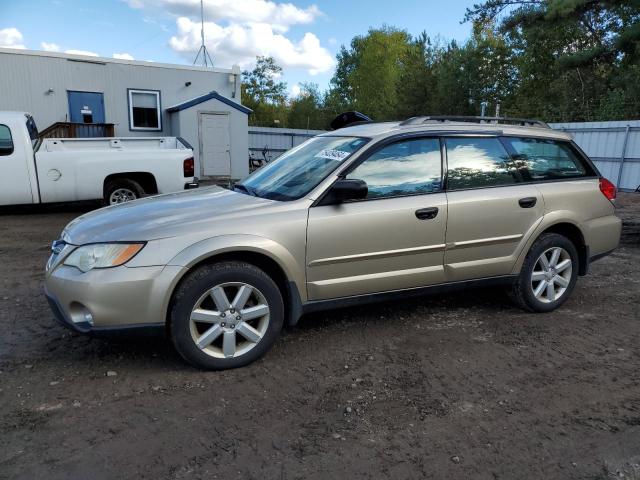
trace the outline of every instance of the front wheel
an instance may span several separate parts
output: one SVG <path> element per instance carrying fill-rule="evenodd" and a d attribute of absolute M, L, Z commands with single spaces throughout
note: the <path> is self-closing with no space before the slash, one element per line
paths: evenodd
<path fill-rule="evenodd" d="M 170 320 L 171 337 L 177 350 L 187 361 L 202 369 L 217 370 L 240 367 L 252 362 L 267 352 L 278 337 L 283 325 L 284 309 L 282 296 L 276 284 L 267 274 L 255 266 L 244 262 L 223 262 L 198 268 L 180 285 L 175 294 Z"/>
<path fill-rule="evenodd" d="M 512 290 L 512 297 L 521 307 L 527 310 L 537 312 L 548 312 L 557 308 L 565 302 L 571 293 L 577 280 L 578 266 L 578 255 L 575 245 L 567 238 L 561 235 L 553 233 L 548 233 L 542 235 L 535 241 L 526 257 L 520 274 Z"/>

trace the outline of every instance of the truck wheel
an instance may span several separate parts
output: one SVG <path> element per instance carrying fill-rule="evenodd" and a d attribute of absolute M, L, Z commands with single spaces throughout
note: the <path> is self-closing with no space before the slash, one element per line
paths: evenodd
<path fill-rule="evenodd" d="M 570 295 L 577 280 L 579 261 L 575 245 L 567 237 L 554 233 L 548 233 L 540 236 L 534 243 L 525 258 L 521 272 L 512 289 L 511 295 L 514 301 L 525 310 L 536 312 L 548 312 L 557 308 L 565 302 Z"/>
<path fill-rule="evenodd" d="M 145 193 L 142 187 L 135 181 L 128 179 L 117 179 L 109 182 L 106 186 L 104 196 L 104 201 L 106 205 L 113 205 L 128 202 L 142 197 Z"/>
<path fill-rule="evenodd" d="M 190 363 L 200 368 L 211 370 L 219 370 L 240 367 L 255 361 L 269 350 L 279 336 L 284 320 L 284 308 L 282 296 L 278 287 L 268 275 L 256 266 L 243 262 L 228 261 L 201 267 L 190 274 L 174 293 L 169 330 L 176 349 Z"/>

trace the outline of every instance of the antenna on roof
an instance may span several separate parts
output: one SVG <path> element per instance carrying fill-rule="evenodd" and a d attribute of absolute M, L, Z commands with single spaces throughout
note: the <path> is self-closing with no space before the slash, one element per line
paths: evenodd
<path fill-rule="evenodd" d="M 205 44 L 204 25 L 204 13 L 203 0 L 200 0 L 201 6 L 201 45 L 199 49 L 193 64 L 195 65 L 198 63 L 198 59 L 202 56 L 202 66 L 206 67 L 213 66 L 213 62 L 210 56 Z"/>

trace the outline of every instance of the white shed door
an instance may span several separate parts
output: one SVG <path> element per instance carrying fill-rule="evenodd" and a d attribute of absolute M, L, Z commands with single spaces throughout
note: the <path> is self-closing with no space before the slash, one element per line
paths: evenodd
<path fill-rule="evenodd" d="M 210 113 L 201 113 L 199 117 L 200 121 L 200 142 L 201 148 L 200 157 L 203 175 L 210 176 L 231 176 L 230 138 L 230 134 L 229 115 L 225 113 L 218 114 Z"/>

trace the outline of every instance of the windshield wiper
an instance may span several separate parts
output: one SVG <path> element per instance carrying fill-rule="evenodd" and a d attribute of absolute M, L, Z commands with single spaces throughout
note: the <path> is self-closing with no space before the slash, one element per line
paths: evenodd
<path fill-rule="evenodd" d="M 251 196 L 256 196 L 256 194 L 253 190 L 246 186 L 239 183 L 234 185 L 234 191 L 238 190 L 243 191 L 250 195 Z"/>

